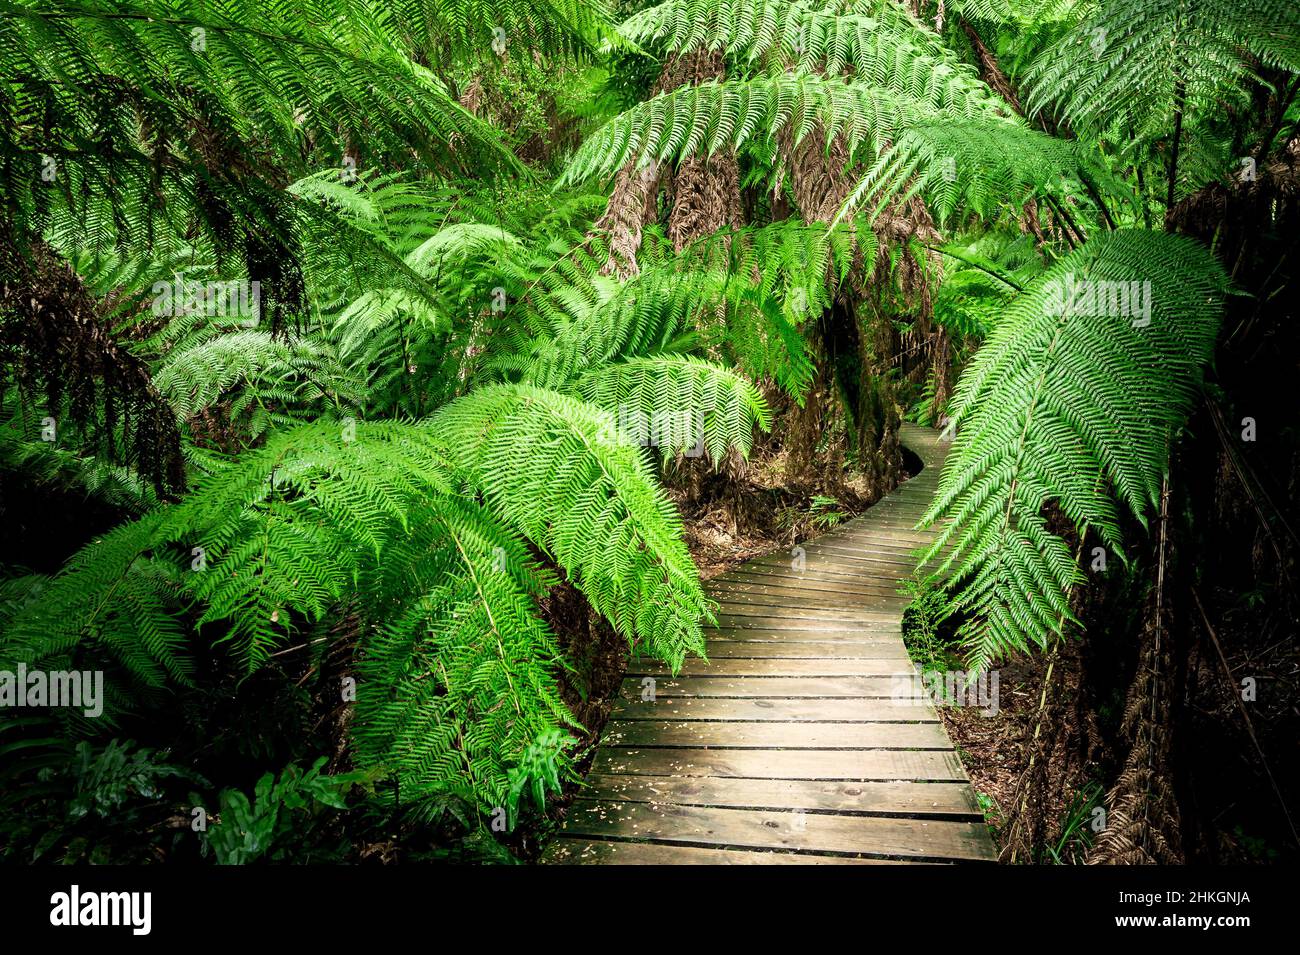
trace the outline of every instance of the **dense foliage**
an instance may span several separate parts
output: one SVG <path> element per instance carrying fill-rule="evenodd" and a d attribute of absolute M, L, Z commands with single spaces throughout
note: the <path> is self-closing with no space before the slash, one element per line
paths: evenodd
<path fill-rule="evenodd" d="M 454 816 L 465 830 L 541 808 L 571 775 L 585 733 L 572 704 L 588 692 L 554 607 L 569 593 L 634 651 L 676 667 L 700 652 L 711 613 L 664 471 L 694 460 L 731 477 L 754 449 L 781 454 L 796 485 L 847 458 L 883 493 L 900 477 L 899 417 L 947 429 L 953 448 L 929 519 L 944 522 L 941 586 L 974 669 L 1055 640 L 1078 624 L 1083 549 L 1095 539 L 1119 559 L 1162 507 L 1171 455 L 1214 357 L 1234 265 L 1188 217 L 1207 192 L 1293 177 L 1300 8 L 1285 0 L 681 0 L 607 8 L 600 0 L 318 0 L 10 0 L 0 7 L 0 264 L 0 464 L 7 538 L 0 560 L 0 669 L 104 670 L 107 706 L 96 720 L 69 709 L 5 717 L 2 774 L 44 788 L 6 789 L 5 852 L 30 858 L 122 858 L 124 851 L 84 819 L 125 803 L 140 815 L 112 823 L 164 832 L 139 856 L 167 857 L 189 823 L 157 821 L 204 804 L 220 819 L 200 848 L 221 863 L 286 858 L 286 826 L 310 829 L 317 859 L 347 854 L 325 815 L 360 798 L 366 820 L 408 810 L 426 824 Z M 1280 149 L 1291 172 L 1268 171 Z"/>

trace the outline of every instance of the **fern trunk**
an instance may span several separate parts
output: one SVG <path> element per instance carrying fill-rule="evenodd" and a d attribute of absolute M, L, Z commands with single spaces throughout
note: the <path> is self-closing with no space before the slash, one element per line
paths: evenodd
<path fill-rule="evenodd" d="M 841 289 L 836 302 L 821 316 L 821 340 L 818 379 L 836 383 L 832 392 L 842 404 L 851 448 L 855 452 L 859 469 L 866 475 L 871 496 L 883 496 L 897 485 L 904 467 L 898 436 L 901 419 L 892 369 L 898 361 L 897 338 L 890 320 L 871 303 L 883 291 L 879 282 L 869 286 L 860 279 Z M 795 201 L 805 221 L 830 223 L 855 185 L 848 170 L 850 155 L 841 137 L 828 143 L 819 129 L 796 144 L 787 129 L 778 134 L 778 147 L 788 167 Z M 801 457 L 796 463 L 800 468 L 805 466 Z"/>

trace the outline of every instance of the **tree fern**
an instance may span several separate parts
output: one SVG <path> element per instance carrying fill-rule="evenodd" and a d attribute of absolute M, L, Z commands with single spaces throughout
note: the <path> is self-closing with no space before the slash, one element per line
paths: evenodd
<path fill-rule="evenodd" d="M 1265 64 L 1300 72 L 1300 9 L 1283 0 L 1141 0 L 1140 4 L 1109 2 L 1095 3 L 1060 44 L 1044 53 L 1031 72 L 1030 108 L 1055 107 L 1076 126 L 1104 132 L 1113 124 L 1142 133 L 1167 131 L 1179 95 L 1190 108 L 1216 109 L 1251 69 L 1242 52 L 1247 51 Z"/>
<path fill-rule="evenodd" d="M 1044 644 L 1070 620 L 1069 591 L 1084 579 L 1066 542 L 1050 530 L 1043 508 L 1053 503 L 1076 528 L 1094 530 L 1109 548 L 1121 550 L 1116 499 L 1141 520 L 1157 499 L 1170 444 L 1182 424 L 1212 350 L 1227 279 L 1210 253 L 1189 239 L 1142 231 L 1119 231 L 1096 238 L 1059 261 L 1017 298 L 962 377 L 950 410 L 957 432 L 927 522 L 950 520 L 927 556 L 951 547 L 941 567 L 953 592 L 952 607 L 976 615 L 964 629 L 973 668 L 981 668 L 1010 651 Z M 1118 303 L 1120 286 L 1096 283 L 1136 283 L 1136 295 L 1149 294 L 1149 319 L 1139 310 L 1096 306 L 1096 301 Z"/>
<path fill-rule="evenodd" d="M 396 773 L 407 799 L 435 792 L 451 792 L 490 808 L 504 805 L 510 765 L 542 732 L 574 722 L 560 700 L 555 676 L 566 666 L 551 633 L 538 614 L 536 601 L 554 580 L 538 566 L 518 536 L 512 535 L 474 501 L 452 499 L 411 526 L 407 535 L 395 542 L 367 584 L 378 625 L 361 654 L 356 738 L 362 759 Z"/>
<path fill-rule="evenodd" d="M 735 149 L 754 138 L 771 138 L 787 128 L 797 143 L 816 125 L 823 130 L 828 140 L 842 134 L 851 149 L 865 148 L 873 158 L 909 125 L 946 116 L 965 117 L 1000 113 L 1004 107 L 989 96 L 974 96 L 938 71 L 917 78 L 917 84 L 894 76 L 895 87 L 867 82 L 788 74 L 686 86 L 646 101 L 615 118 L 586 140 L 560 179 L 565 184 L 596 177 L 606 177 L 629 162 L 674 162 L 696 153 L 711 154 L 721 149 Z"/>
<path fill-rule="evenodd" d="M 334 144 L 341 171 L 344 151 L 420 150 L 430 161 L 456 163 L 476 157 L 514 164 L 491 131 L 455 102 L 439 78 L 413 60 L 412 35 L 390 14 L 366 0 L 327 0 L 306 10 L 266 0 L 240 0 L 234 5 L 181 7 L 158 0 L 61 0 L 38 3 L 16 0 L 0 15 L 0 69 L 13 80 L 1 104 L 5 152 L 16 158 L 0 182 L 7 209 L 20 229 L 40 228 L 60 203 L 90 216 L 108 202 L 115 226 L 146 245 L 161 233 L 184 233 L 189 222 L 202 222 L 218 234 L 231 216 L 272 232 L 277 199 L 269 182 L 250 167 L 233 169 L 230 159 L 238 150 L 260 151 L 266 164 L 298 169 L 303 138 Z M 187 138 L 182 131 L 203 128 L 203 137 Z"/>
<path fill-rule="evenodd" d="M 130 676 L 148 686 L 161 686 L 169 679 L 186 682 L 193 667 L 177 612 L 184 597 L 178 563 L 152 553 L 165 510 L 122 525 L 83 548 L 68 564 L 66 568 L 40 589 L 38 598 L 22 607 L 9 621 L 3 651 L 6 665 L 41 662 L 51 669 L 70 659 L 74 649 L 121 663 Z"/>
<path fill-rule="evenodd" d="M 578 376 L 613 361 L 635 357 L 669 348 L 675 340 L 698 329 L 709 307 L 722 299 L 726 276 L 710 272 L 677 272 L 673 270 L 649 270 L 624 283 L 597 275 L 587 279 L 572 273 L 569 281 L 548 282 L 544 302 L 541 295 L 532 296 L 527 304 L 537 302 L 539 309 L 535 319 L 530 316 L 529 325 L 536 329 L 526 338 L 505 339 L 512 353 L 505 361 L 521 370 L 524 380 L 546 387 L 560 387 Z"/>
<path fill-rule="evenodd" d="M 1080 7 L 1087 5 L 1092 0 L 1033 0 L 1029 3 L 1024 3 L 1019 0 L 949 0 L 948 9 L 969 18 L 997 23 L 1010 22 L 1027 26 L 1050 23 L 1069 16 Z"/>
<path fill-rule="evenodd" d="M 610 362 L 675 350 L 713 351 L 735 360 L 747 375 L 773 379 L 792 394 L 801 395 L 811 372 L 796 325 L 827 300 L 826 276 L 845 274 L 854 255 L 849 226 L 832 231 L 793 220 L 755 229 L 728 231 L 702 239 L 675 253 L 660 233 L 648 233 L 642 272 L 622 282 L 599 273 L 606 252 L 597 240 L 585 239 L 574 245 L 508 255 L 484 273 L 484 281 L 500 282 L 506 305 L 479 368 L 488 375 L 562 389 L 573 379 Z M 476 295 L 480 301 L 492 294 L 485 284 Z"/>
<path fill-rule="evenodd" d="M 161 359 L 154 374 L 154 383 L 183 420 L 223 399 L 228 401 L 226 413 L 233 420 L 246 420 L 248 436 L 257 437 L 274 423 L 289 424 L 295 414 L 304 418 L 308 411 L 319 411 L 321 405 L 354 408 L 361 398 L 361 383 L 345 372 L 330 348 L 307 338 L 277 338 L 261 330 L 245 330 L 202 336 L 178 344 Z"/>
<path fill-rule="evenodd" d="M 412 46 L 459 61 L 511 55 L 517 50 L 536 55 L 591 58 L 604 43 L 616 40 L 607 4 L 599 0 L 397 0 L 389 5 L 390 15 L 402 33 L 410 37 Z M 499 51 L 492 46 L 495 39 L 503 48 Z"/>
<path fill-rule="evenodd" d="M 1179 182 L 1192 189 L 1239 171 L 1240 155 L 1234 154 L 1231 139 L 1215 134 L 1218 118 L 1249 113 L 1252 90 L 1271 69 L 1300 73 L 1300 7 L 1284 0 L 1143 0 L 1139 2 L 1102 2 L 1085 5 L 1072 29 L 1036 58 L 1027 76 L 1029 109 L 1049 111 L 1067 120 L 1078 132 L 1106 140 L 1129 152 L 1148 153 Z"/>
<path fill-rule="evenodd" d="M 700 624 L 709 612 L 674 509 L 658 489 L 640 449 L 619 441 L 610 415 L 573 398 L 534 388 L 499 385 L 477 390 L 421 425 L 324 420 L 287 429 L 200 480 L 183 501 L 119 528 L 84 551 L 11 618 L 5 646 L 6 659 L 49 662 L 75 653 L 104 653 L 133 678 L 154 686 L 190 674 L 188 630 L 209 631 L 250 671 L 262 666 L 303 626 L 357 602 L 376 636 L 363 642 L 362 754 L 400 774 L 414 792 L 453 789 L 486 801 L 504 797 L 510 763 L 541 734 L 572 720 L 557 700 L 554 641 L 538 616 L 536 601 L 553 581 L 528 554 L 525 539 L 549 554 L 628 639 L 676 667 L 703 646 Z M 706 423 L 708 439 L 720 455 L 729 441 L 746 441 L 740 421 L 762 421 L 760 399 L 738 379 L 700 362 L 679 368 L 693 400 L 717 405 Z M 592 379 L 587 386 L 602 396 L 619 390 L 615 381 Z M 458 494 L 465 481 L 482 496 L 482 504 Z"/>
<path fill-rule="evenodd" d="M 657 488 L 647 463 L 637 448 L 618 440 L 615 417 L 551 392 L 527 386 L 486 386 L 447 406 L 433 417 L 428 427 L 496 513 L 552 557 L 602 614 L 645 651 L 679 668 L 687 653 L 703 653 L 701 622 L 709 613 L 693 562 L 682 543 L 680 519 L 672 505 Z"/>
<path fill-rule="evenodd" d="M 878 85 L 921 95 L 937 75 L 956 95 L 959 91 L 978 98 L 990 95 L 968 64 L 963 64 L 926 25 L 917 20 L 900 2 L 872 0 L 850 4 L 842 13 L 824 5 L 774 0 L 670 0 L 631 16 L 618 31 L 633 42 L 679 54 L 699 48 L 724 49 L 728 57 L 746 66 L 767 61 L 778 73 L 790 65 L 803 72 L 850 73 Z"/>
<path fill-rule="evenodd" d="M 934 303 L 934 318 L 960 340 L 979 342 L 996 326 L 1019 290 L 1025 287 L 1042 273 L 1044 264 L 1035 250 L 1030 237 L 1002 232 L 984 232 L 954 240 L 943 247 L 945 272 Z"/>
<path fill-rule="evenodd" d="M 4 411 L 14 410 L 0 422 L 0 468 L 15 485 L 25 480 L 39 487 L 74 490 L 88 498 L 98 499 L 128 514 L 142 514 L 158 504 L 158 497 L 153 488 L 132 469 L 105 458 L 83 453 L 79 441 L 66 439 L 67 447 L 40 439 L 41 420 L 17 407 L 16 395 L 6 395 Z"/>

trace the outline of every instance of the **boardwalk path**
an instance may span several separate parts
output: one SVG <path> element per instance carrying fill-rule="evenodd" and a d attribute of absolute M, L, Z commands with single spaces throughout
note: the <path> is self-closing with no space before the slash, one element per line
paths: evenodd
<path fill-rule="evenodd" d="M 708 661 L 690 660 L 676 679 L 655 663 L 632 663 L 600 744 L 586 788 L 567 810 L 565 826 L 543 858 L 546 863 L 636 864 L 937 862 L 991 860 L 995 855 L 966 776 L 934 708 L 916 696 L 901 633 L 901 615 L 907 600 L 896 592 L 915 564 L 910 555 L 933 534 L 912 530 L 937 486 L 943 450 L 934 432 L 904 425 L 903 440 L 924 462 L 924 471 L 858 517 L 805 546 L 806 565 L 800 574 L 786 551 L 748 562 L 709 582 L 709 591 L 720 604 L 719 627 L 709 633 Z M 649 677 L 654 679 L 654 700 L 643 700 Z"/>

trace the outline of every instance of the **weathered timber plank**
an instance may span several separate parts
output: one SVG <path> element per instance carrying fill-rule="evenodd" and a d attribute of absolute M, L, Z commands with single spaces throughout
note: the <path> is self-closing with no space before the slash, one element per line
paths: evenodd
<path fill-rule="evenodd" d="M 967 783 L 933 782 L 846 782 L 807 780 L 738 779 L 705 777 L 667 777 L 591 774 L 582 795 L 600 799 L 743 808 L 782 808 L 866 814 L 982 818 L 972 790 Z"/>
<path fill-rule="evenodd" d="M 622 685 L 621 692 L 629 700 L 642 698 L 645 681 L 653 681 L 656 697 L 662 695 L 676 697 L 794 698 L 820 698 L 857 697 L 898 700 L 900 708 L 906 708 L 909 700 L 922 698 L 913 683 L 896 676 L 823 677 L 663 677 L 647 676 L 627 677 Z"/>
<path fill-rule="evenodd" d="M 561 836 L 547 850 L 541 860 L 542 864 L 559 865 L 841 865 L 900 864 L 898 860 L 775 851 L 725 849 L 643 842 L 594 840 Z"/>
<path fill-rule="evenodd" d="M 769 608 L 748 608 L 751 612 L 742 612 L 745 608 L 730 607 L 727 611 L 716 614 L 719 629 L 730 627 L 769 629 L 847 631 L 870 629 L 870 624 L 898 625 L 898 614 L 865 610 L 841 616 L 819 615 L 804 615 L 796 609 L 784 614 L 769 613 Z"/>
<path fill-rule="evenodd" d="M 757 778 L 880 781 L 900 780 L 960 782 L 966 780 L 962 768 L 952 752 L 923 750 L 911 751 L 882 749 L 862 750 L 703 749 L 646 747 L 640 749 L 602 748 L 597 751 L 592 768 L 593 772 L 664 776 L 672 775 Z"/>
<path fill-rule="evenodd" d="M 765 847 L 839 853 L 868 854 L 878 857 L 914 857 L 992 862 L 993 856 L 981 823 L 825 814 L 796 811 L 757 810 L 578 800 L 567 810 L 566 832 L 575 835 L 633 838 L 739 847 Z"/>
<path fill-rule="evenodd" d="M 686 661 L 678 673 L 680 677 L 700 676 L 817 677 L 911 675 L 915 672 L 910 661 L 857 658 L 747 658 L 722 657 L 708 660 L 693 658 Z M 627 675 L 665 677 L 673 675 L 668 667 L 657 661 L 641 659 L 628 663 Z"/>
<path fill-rule="evenodd" d="M 938 721 L 937 712 L 923 700 L 914 698 L 905 706 L 888 699 L 837 697 L 816 699 L 772 698 L 680 697 L 657 695 L 654 700 L 617 698 L 610 718 L 623 721 L 643 719 L 658 720 L 729 720 L 794 722 L 798 721 L 841 722 Z"/>
<path fill-rule="evenodd" d="M 881 624 L 859 627 L 849 630 L 821 630 L 801 631 L 745 627 L 741 628 L 705 628 L 709 642 L 777 642 L 794 644 L 804 642 L 846 643 L 866 645 L 900 645 L 901 630 L 898 625 Z"/>
<path fill-rule="evenodd" d="M 874 584 L 867 586 L 848 586 L 821 578 L 809 578 L 788 573 L 737 572 L 712 579 L 706 583 L 706 589 L 712 592 L 722 589 L 738 594 L 754 592 L 777 595 L 790 595 L 818 599 L 824 607 L 826 603 L 865 597 L 897 595 L 897 587 L 891 584 Z"/>
<path fill-rule="evenodd" d="M 887 642 L 815 642 L 771 641 L 762 643 L 716 639 L 710 639 L 707 648 L 710 660 L 730 658 L 785 658 L 789 659 L 854 658 L 905 661 L 909 659 L 906 651 L 896 640 Z"/>
<path fill-rule="evenodd" d="M 736 593 L 719 590 L 709 594 L 719 605 L 719 613 L 739 613 L 749 608 L 770 608 L 760 612 L 770 616 L 784 616 L 786 611 L 794 611 L 796 616 L 803 617 L 838 619 L 856 619 L 862 616 L 862 612 L 899 613 L 906 605 L 909 598 L 902 595 L 883 595 L 844 597 L 835 601 L 838 605 L 833 615 L 825 609 L 826 597 L 804 597 L 758 593 Z"/>
<path fill-rule="evenodd" d="M 613 721 L 607 725 L 601 743 L 606 746 L 667 746 L 674 747 L 711 746 L 769 749 L 818 749 L 859 747 L 944 750 L 951 748 L 941 723 L 850 723 L 772 722 L 642 720 L 638 721 Z"/>

